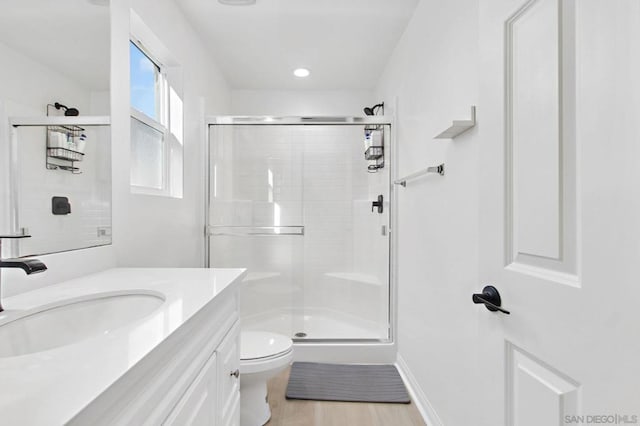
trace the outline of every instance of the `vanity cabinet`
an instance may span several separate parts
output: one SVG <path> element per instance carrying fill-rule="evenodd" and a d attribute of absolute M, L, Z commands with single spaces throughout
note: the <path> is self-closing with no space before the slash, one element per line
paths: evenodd
<path fill-rule="evenodd" d="M 217 425 L 216 419 L 217 375 L 216 354 L 214 353 L 205 365 L 199 374 L 170 414 L 164 424 L 170 426 L 197 425 Z"/>
<path fill-rule="evenodd" d="M 170 426 L 198 425 L 235 426 L 239 425 L 239 374 L 235 373 L 239 371 L 239 327 L 237 322 L 210 358 L 170 414 L 164 424 Z"/>
<path fill-rule="evenodd" d="M 181 326 L 155 349 L 133 367 L 122 377 L 70 421 L 69 425 L 116 425 L 229 426 L 239 426 L 240 401 L 239 394 L 240 383 L 239 372 L 239 344 L 238 295 L 234 285 L 218 296 L 193 317 Z"/>
<path fill-rule="evenodd" d="M 240 405 L 240 395 L 239 391 L 240 385 L 240 378 L 239 374 L 240 362 L 240 351 L 239 353 L 240 340 L 239 325 L 236 324 L 233 331 L 228 334 L 220 345 L 218 351 L 217 367 L 218 381 L 217 409 L 219 414 L 219 426 L 230 426 L 239 425 Z"/>

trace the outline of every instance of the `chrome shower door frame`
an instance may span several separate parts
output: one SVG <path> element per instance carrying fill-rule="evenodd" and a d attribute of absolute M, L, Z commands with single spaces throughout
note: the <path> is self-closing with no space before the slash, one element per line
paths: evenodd
<path fill-rule="evenodd" d="M 364 116 L 360 117 L 330 116 L 310 116 L 288 117 L 264 116 L 212 116 L 205 119 L 205 193 L 204 220 L 205 224 L 204 255 L 204 266 L 210 268 L 210 241 L 211 237 L 210 212 L 211 200 L 210 185 L 212 173 L 211 167 L 210 148 L 212 129 L 218 126 L 243 125 L 268 126 L 305 125 L 326 125 L 349 126 L 384 125 L 389 127 L 389 141 L 385 141 L 385 163 L 389 168 L 389 180 L 387 184 L 389 193 L 389 235 L 388 296 L 389 303 L 388 310 L 388 339 L 293 339 L 301 356 L 296 356 L 296 360 L 317 359 L 318 353 L 322 357 L 335 358 L 333 351 L 343 349 L 345 354 L 338 357 L 346 362 L 352 358 L 360 362 L 365 362 L 358 348 L 362 345 L 370 346 L 380 346 L 382 350 L 377 354 L 373 354 L 367 362 L 395 362 L 395 348 L 397 332 L 397 253 L 397 219 L 396 210 L 397 204 L 396 189 L 392 182 L 396 179 L 396 136 L 394 118 L 387 116 Z"/>

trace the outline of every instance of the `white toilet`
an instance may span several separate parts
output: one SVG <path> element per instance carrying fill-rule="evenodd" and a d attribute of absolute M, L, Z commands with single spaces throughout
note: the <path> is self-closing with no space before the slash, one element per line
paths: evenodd
<path fill-rule="evenodd" d="M 293 341 L 288 337 L 280 334 L 258 331 L 241 331 L 240 390 L 241 426 L 261 426 L 269 421 L 271 414 L 267 398 L 267 381 L 291 364 L 293 353 Z"/>

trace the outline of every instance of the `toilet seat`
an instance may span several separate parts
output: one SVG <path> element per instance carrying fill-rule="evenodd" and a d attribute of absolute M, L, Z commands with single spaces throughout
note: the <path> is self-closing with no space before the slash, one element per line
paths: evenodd
<path fill-rule="evenodd" d="M 241 352 L 240 357 L 241 361 L 251 361 L 266 360 L 284 355 L 292 350 L 293 343 L 291 339 L 283 335 L 274 333 L 259 331 L 243 331 L 241 334 Z"/>
<path fill-rule="evenodd" d="M 274 333 L 265 332 L 243 331 L 241 335 L 240 374 L 248 374 L 267 373 L 273 370 L 281 369 L 290 364 L 293 356 L 293 343 L 291 339 L 286 336 Z"/>

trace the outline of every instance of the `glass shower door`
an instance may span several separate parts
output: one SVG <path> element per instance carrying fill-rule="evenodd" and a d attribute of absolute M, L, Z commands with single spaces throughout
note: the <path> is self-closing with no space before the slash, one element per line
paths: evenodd
<path fill-rule="evenodd" d="M 302 290 L 303 240 L 304 231 L 302 209 L 302 147 L 287 126 L 213 126 L 210 135 L 210 163 L 209 254 L 211 267 L 240 267 L 249 269 L 240 290 L 242 329 L 268 330 L 290 336 L 300 327 L 293 325 L 299 316 L 294 315 Z"/>
<path fill-rule="evenodd" d="M 302 329 L 297 330 L 309 339 L 352 340 L 383 340 L 388 338 L 389 326 L 389 239 L 388 235 L 389 213 L 389 181 L 388 166 L 372 172 L 368 167 L 371 163 L 364 158 L 364 127 L 351 125 L 304 126 L 303 210 L 305 230 L 304 245 L 303 316 Z M 379 196 L 382 204 L 380 209 L 372 203 L 378 203 Z"/>
<path fill-rule="evenodd" d="M 210 126 L 210 143 L 209 259 L 211 267 L 248 267 L 248 273 L 240 289 L 242 329 L 266 330 L 281 333 L 300 340 L 387 340 L 389 336 L 389 205 L 390 186 L 388 165 L 373 171 L 364 156 L 364 125 L 260 125 L 235 124 Z M 378 130 L 389 140 L 389 126 L 380 126 Z"/>

